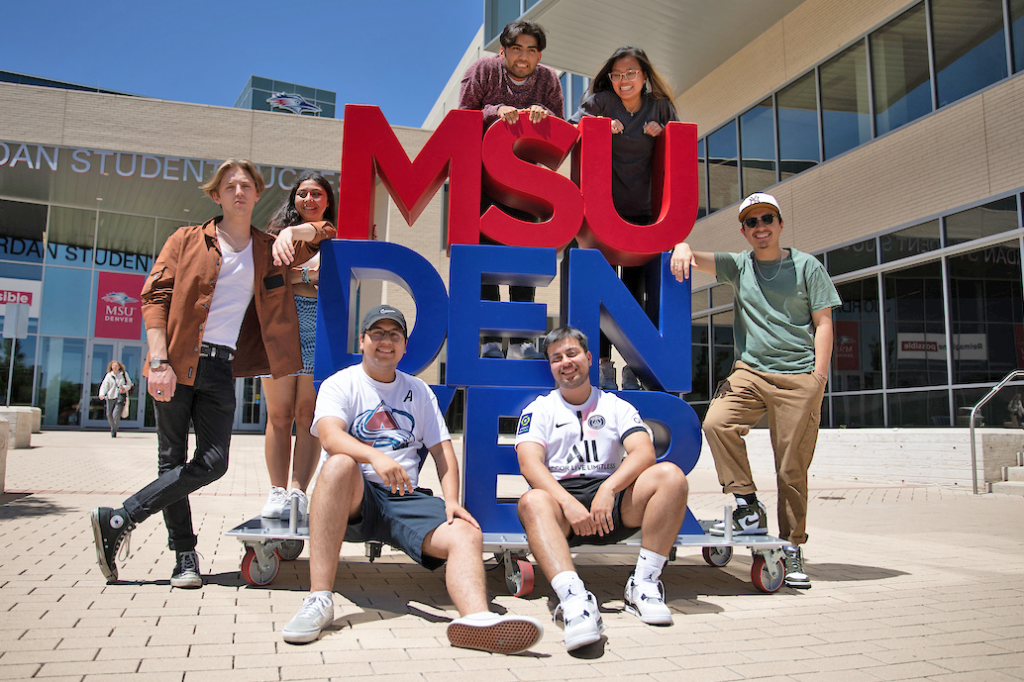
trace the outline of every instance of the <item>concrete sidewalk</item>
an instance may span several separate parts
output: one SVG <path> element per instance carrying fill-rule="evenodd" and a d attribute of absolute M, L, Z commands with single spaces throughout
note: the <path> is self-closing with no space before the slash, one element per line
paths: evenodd
<path fill-rule="evenodd" d="M 456 614 L 444 589 L 444 570 L 432 574 L 392 551 L 371 565 L 357 545 L 344 546 L 336 586 L 336 622 L 318 641 L 301 647 L 283 643 L 279 631 L 297 610 L 308 587 L 308 552 L 283 566 L 277 580 L 267 588 L 249 588 L 238 575 L 242 545 L 222 533 L 259 512 L 269 486 L 260 436 L 234 436 L 229 474 L 191 498 L 206 587 L 192 591 L 169 588 L 173 559 L 160 518 L 146 520 L 131 536 L 131 557 L 120 568 L 121 583 L 107 586 L 96 564 L 88 513 L 95 506 L 115 506 L 156 476 L 155 435 L 123 431 L 115 441 L 103 432 L 45 432 L 34 437 L 32 449 L 10 451 L 0 518 L 0 680 L 120 680 L 136 675 L 148 682 L 321 679 L 419 680 L 429 682 L 584 679 L 619 676 L 663 682 L 679 680 L 1024 680 L 1024 498 L 933 487 L 872 485 L 813 479 L 805 560 L 814 588 L 763 595 L 750 584 L 750 557 L 740 549 L 727 568 L 709 568 L 696 550 L 683 550 L 662 576 L 676 623 L 670 628 L 650 628 L 622 611 L 622 588 L 634 562 L 631 556 L 580 555 L 580 574 L 601 603 L 607 639 L 572 656 L 564 651 L 560 628 L 550 623 L 554 594 L 539 572 L 534 593 L 525 599 L 508 596 L 500 567 L 487 574 L 493 609 L 534 616 L 545 622 L 546 637 L 531 653 L 507 657 L 450 648 L 445 637 L 446 622 Z M 725 503 L 709 463 L 702 460 L 691 474 L 690 506 L 698 518 L 720 517 Z M 774 481 L 760 480 L 761 498 L 774 516 Z"/>

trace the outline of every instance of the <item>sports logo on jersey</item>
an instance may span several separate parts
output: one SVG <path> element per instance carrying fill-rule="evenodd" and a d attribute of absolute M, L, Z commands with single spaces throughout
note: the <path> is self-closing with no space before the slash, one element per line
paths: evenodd
<path fill-rule="evenodd" d="M 365 411 L 357 416 L 350 431 L 353 436 L 366 443 L 376 448 L 383 449 L 400 450 L 413 444 L 415 437 L 412 430 L 415 426 L 415 421 L 411 413 L 388 407 L 382 400 L 375 408 Z"/>
<path fill-rule="evenodd" d="M 522 414 L 519 424 L 517 435 L 521 435 L 527 433 L 530 429 L 530 425 L 532 421 L 532 413 Z"/>
<path fill-rule="evenodd" d="M 604 427 L 606 422 L 605 418 L 600 415 L 592 415 L 588 420 L 588 425 L 591 429 L 598 430 Z"/>

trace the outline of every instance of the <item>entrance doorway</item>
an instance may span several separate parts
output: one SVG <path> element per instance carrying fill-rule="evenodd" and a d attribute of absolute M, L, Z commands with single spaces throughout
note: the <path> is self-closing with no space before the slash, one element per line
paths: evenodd
<path fill-rule="evenodd" d="M 126 372 L 133 384 L 133 388 L 129 395 L 129 408 L 128 417 L 120 421 L 121 428 L 141 428 L 144 422 L 145 401 L 138 398 L 144 395 L 145 388 L 142 375 L 142 364 L 146 354 L 146 345 L 139 341 L 108 341 L 94 340 L 91 345 L 85 383 L 89 393 L 89 399 L 83 402 L 86 406 L 82 424 L 86 427 L 108 427 L 105 415 L 105 401 L 97 399 L 100 385 L 111 361 L 117 360 L 125 366 Z"/>

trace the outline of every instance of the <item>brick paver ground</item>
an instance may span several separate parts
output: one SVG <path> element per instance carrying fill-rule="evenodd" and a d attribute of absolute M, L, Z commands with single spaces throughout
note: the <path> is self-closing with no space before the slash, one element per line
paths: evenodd
<path fill-rule="evenodd" d="M 456 614 L 445 591 L 443 570 L 432 574 L 392 551 L 371 565 L 360 546 L 344 545 L 336 586 L 336 621 L 320 640 L 305 646 L 285 645 L 278 632 L 298 608 L 308 585 L 308 552 L 283 567 L 277 580 L 267 588 L 249 588 L 239 576 L 240 543 L 222 533 L 260 511 L 269 484 L 262 458 L 262 436 L 234 436 L 230 473 L 192 498 L 206 587 L 195 592 L 168 587 L 173 562 L 159 516 L 146 521 L 131 535 L 131 557 L 120 569 L 121 582 L 106 586 L 95 561 L 88 511 L 98 505 L 115 506 L 155 476 L 155 435 L 124 432 L 115 440 L 100 432 L 46 432 L 34 435 L 32 449 L 10 451 L 0 521 L 0 680 L 94 681 L 139 677 L 151 682 L 214 682 L 321 679 L 498 682 L 502 680 L 573 680 L 623 676 L 638 680 L 715 682 L 729 680 L 867 681 L 882 680 L 1024 680 L 1024 498 L 933 487 L 869 485 L 856 482 L 813 479 L 805 560 L 814 588 L 762 594 L 750 584 L 750 556 L 741 549 L 725 569 L 708 567 L 696 549 L 682 551 L 663 576 L 675 623 L 667 628 L 648 627 L 622 611 L 622 587 L 633 563 L 631 556 L 586 554 L 577 558 L 581 576 L 600 601 L 607 630 L 603 642 L 571 655 L 564 651 L 560 629 L 549 622 L 555 603 L 549 584 L 538 573 L 536 589 L 527 599 L 508 596 L 499 567 L 488 574 L 492 610 L 533 615 L 547 624 L 545 638 L 532 652 L 510 658 L 448 647 L 444 626 Z M 720 493 L 709 463 L 702 460 L 691 476 L 691 507 L 699 518 L 717 517 L 728 499 Z M 762 500 L 774 511 L 774 485 L 770 477 L 760 481 Z"/>

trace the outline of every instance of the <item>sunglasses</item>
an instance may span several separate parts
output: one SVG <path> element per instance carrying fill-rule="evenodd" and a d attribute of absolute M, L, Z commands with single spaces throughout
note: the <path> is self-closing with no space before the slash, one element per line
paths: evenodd
<path fill-rule="evenodd" d="M 765 226 L 769 226 L 773 224 L 777 215 L 769 213 L 763 216 L 748 218 L 743 221 L 744 225 L 748 228 L 755 228 L 760 220 Z"/>

